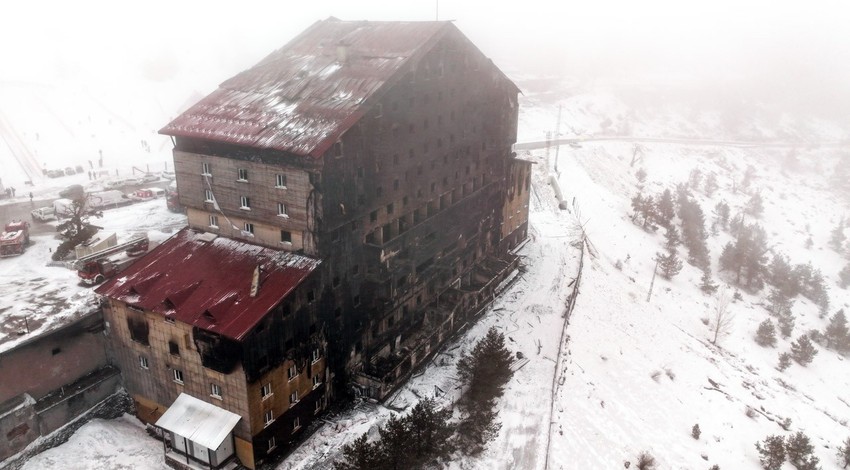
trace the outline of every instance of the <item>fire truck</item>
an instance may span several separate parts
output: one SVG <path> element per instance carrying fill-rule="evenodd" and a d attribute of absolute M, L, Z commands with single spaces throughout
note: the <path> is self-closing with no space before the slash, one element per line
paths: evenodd
<path fill-rule="evenodd" d="M 149 239 L 145 236 L 140 236 L 125 242 L 77 259 L 74 265 L 81 283 L 90 286 L 98 284 L 120 272 L 135 261 L 135 257 L 145 253 L 149 247 Z"/>
<path fill-rule="evenodd" d="M 22 221 L 12 221 L 7 223 L 4 230 L 0 236 L 0 257 L 6 257 L 24 254 L 25 246 L 29 245 L 30 240 L 29 235 L 29 223 Z"/>

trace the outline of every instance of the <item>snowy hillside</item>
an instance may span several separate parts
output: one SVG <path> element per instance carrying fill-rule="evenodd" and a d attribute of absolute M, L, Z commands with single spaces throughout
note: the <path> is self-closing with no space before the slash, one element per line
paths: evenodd
<path fill-rule="evenodd" d="M 790 339 L 779 337 L 776 347 L 761 347 L 753 340 L 758 324 L 770 316 L 766 308 L 769 286 L 756 293 L 735 288 L 733 275 L 720 269 L 718 258 L 724 245 L 734 239 L 727 229 L 709 230 L 714 206 L 723 199 L 737 216 L 756 191 L 763 195 L 764 214 L 747 220 L 765 227 L 772 255 L 783 252 L 793 264 L 810 262 L 824 274 L 830 302 L 829 316 L 850 305 L 850 294 L 837 286 L 837 274 L 848 261 L 829 247 L 830 233 L 850 208 L 846 198 L 831 190 L 828 177 L 842 149 L 828 146 L 790 145 L 782 147 L 642 142 L 634 166 L 635 143 L 627 141 L 600 141 L 559 148 L 559 186 L 570 210 L 561 210 L 547 181 L 555 151 L 538 150 L 528 157 L 535 161 L 528 244 L 520 251 L 526 268 L 480 320 L 452 343 L 383 405 L 362 403 L 343 416 L 334 416 L 278 467 L 282 469 L 327 469 L 341 447 L 366 431 L 375 438 L 377 427 L 398 409 L 408 409 L 422 397 L 436 395 L 440 403 L 449 404 L 458 398 L 455 362 L 492 325 L 505 334 L 510 349 L 530 359 L 516 371 L 498 405 L 501 431 L 482 454 L 447 464 L 452 469 L 612 469 L 635 464 L 639 452 L 650 452 L 664 469 L 707 469 L 716 463 L 721 469 L 761 469 L 754 444 L 771 434 L 789 435 L 801 429 L 811 438 L 823 469 L 838 468 L 835 451 L 848 435 L 850 373 L 843 356 L 818 344 L 815 360 L 805 367 L 793 362 L 784 372 L 777 370 L 779 352 L 789 351 L 791 341 L 811 329 L 824 330 L 828 322 L 811 301 L 797 296 L 793 311 L 797 320 Z M 527 87 L 520 118 L 519 141 L 544 140 L 544 131 L 554 131 L 558 104 L 562 104 L 561 137 L 600 135 L 833 143 L 846 139 L 850 132 L 839 125 L 808 117 L 765 119 L 753 114 L 734 126 L 714 110 L 696 113 L 691 106 L 649 108 L 609 90 L 588 90 L 540 79 L 536 87 Z M 734 318 L 729 334 L 713 345 L 710 322 L 717 295 L 705 295 L 699 288 L 702 271 L 688 264 L 671 280 L 656 278 L 651 299 L 647 301 L 656 253 L 664 250 L 664 228 L 648 232 L 632 221 L 631 198 L 638 192 L 637 170 L 643 168 L 647 175 L 643 193 L 653 195 L 686 181 L 694 168 L 716 177 L 719 187 L 710 197 L 699 186 L 690 192 L 706 216 L 712 279 L 730 294 L 737 291 L 742 296 L 728 307 Z M 592 251 L 585 255 L 580 294 L 561 343 L 565 308 L 579 264 L 579 223 L 585 228 Z M 160 445 L 122 423 L 96 422 L 79 431 L 92 433 L 108 426 L 119 438 L 100 447 L 118 452 L 131 441 L 147 439 L 151 450 Z M 71 442 L 55 450 L 70 461 L 115 462 Z M 738 187 L 750 165 L 757 169 L 748 188 Z M 137 461 L 138 468 L 163 468 L 148 458 Z M 694 423 L 703 431 L 698 440 L 690 436 Z"/>

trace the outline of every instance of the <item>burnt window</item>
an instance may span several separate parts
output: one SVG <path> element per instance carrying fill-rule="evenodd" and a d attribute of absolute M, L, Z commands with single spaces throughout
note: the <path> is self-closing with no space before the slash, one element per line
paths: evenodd
<path fill-rule="evenodd" d="M 334 313 L 335 318 L 340 318 L 342 314 L 342 310 L 340 307 L 336 307 L 338 308 L 335 308 Z"/>
<path fill-rule="evenodd" d="M 343 146 L 342 142 L 337 142 L 332 146 L 331 151 L 331 156 L 337 158 L 341 157 L 343 154 Z"/>
<path fill-rule="evenodd" d="M 307 303 L 312 302 L 315 300 L 315 291 L 312 289 L 311 289 L 307 291 L 306 296 Z"/>
<path fill-rule="evenodd" d="M 372 222 L 376 222 L 378 217 L 378 215 L 377 210 L 370 212 L 370 221 Z"/>
<path fill-rule="evenodd" d="M 131 317 L 129 315 L 127 318 L 128 329 L 132 340 L 147 346 L 149 345 L 149 328 L 144 318 Z"/>
<path fill-rule="evenodd" d="M 351 275 L 354 275 L 352 276 L 359 274 L 359 265 L 356 264 L 351 267 Z"/>
<path fill-rule="evenodd" d="M 381 197 L 382 195 L 382 187 L 378 186 L 376 189 L 376 197 Z"/>
<path fill-rule="evenodd" d="M 57 355 L 61 353 L 61 348 L 59 347 L 55 347 L 57 348 L 53 348 L 51 352 L 52 354 L 53 355 Z"/>
<path fill-rule="evenodd" d="M 358 295 L 354 295 L 352 299 L 352 302 L 355 307 L 360 305 L 361 299 L 359 293 Z"/>
<path fill-rule="evenodd" d="M 408 196 L 404 196 L 402 200 L 404 208 L 405 207 L 408 205 L 409 200 Z"/>
<path fill-rule="evenodd" d="M 290 231 L 282 230 L 280 232 L 280 239 L 281 243 L 290 243 L 291 245 L 292 239 L 292 234 Z"/>
<path fill-rule="evenodd" d="M 334 276 L 332 280 L 332 283 L 333 287 L 337 287 L 339 286 L 341 281 L 339 276 Z"/>
<path fill-rule="evenodd" d="M 386 206 L 387 215 L 388 214 L 392 214 L 394 210 L 394 205 L 395 204 L 391 203 Z"/>
<path fill-rule="evenodd" d="M 179 356 L 180 355 L 179 346 L 175 341 L 169 341 L 168 343 L 169 349 L 169 353 L 173 355 Z"/>

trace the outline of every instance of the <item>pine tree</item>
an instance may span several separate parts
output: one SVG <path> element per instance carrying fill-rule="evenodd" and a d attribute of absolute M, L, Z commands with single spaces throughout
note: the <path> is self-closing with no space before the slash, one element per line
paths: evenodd
<path fill-rule="evenodd" d="M 790 463 L 799 469 L 803 463 L 809 461 L 814 449 L 809 439 L 801 430 L 786 438 L 785 447 L 785 454 Z"/>
<path fill-rule="evenodd" d="M 689 198 L 685 198 L 684 200 L 680 200 L 679 216 L 682 221 L 682 236 L 683 244 L 688 248 L 688 262 L 693 265 L 702 268 L 709 266 L 709 254 L 706 242 L 708 235 L 705 228 L 705 218 L 701 208 L 697 202 Z"/>
<path fill-rule="evenodd" d="M 688 183 L 690 188 L 697 189 L 700 185 L 702 178 L 702 171 L 698 168 L 694 168 L 689 175 Z"/>
<path fill-rule="evenodd" d="M 704 191 L 708 197 L 711 197 L 713 194 L 719 187 L 715 173 L 709 173 L 705 180 L 704 187 Z"/>
<path fill-rule="evenodd" d="M 839 464 L 845 469 L 850 465 L 850 438 L 848 438 L 843 442 L 843 446 L 839 447 L 837 455 L 839 460 Z"/>
<path fill-rule="evenodd" d="M 783 253 L 776 253 L 772 259 L 768 269 L 771 284 L 787 296 L 793 298 L 796 294 L 792 280 L 792 269 L 788 259 Z"/>
<path fill-rule="evenodd" d="M 850 262 L 839 272 L 839 280 L 838 284 L 841 288 L 846 289 L 850 284 Z"/>
<path fill-rule="evenodd" d="M 710 267 L 707 267 L 702 270 L 703 272 L 701 279 L 700 289 L 705 293 L 710 295 L 714 293 L 718 289 L 718 285 L 712 282 L 711 271 Z"/>
<path fill-rule="evenodd" d="M 346 445 L 342 448 L 343 460 L 334 462 L 334 470 L 372 470 L 376 468 L 380 468 L 379 457 L 379 445 L 377 444 L 368 442 L 366 433 L 365 433 L 351 443 Z"/>
<path fill-rule="evenodd" d="M 384 468 L 391 470 L 400 470 L 408 468 L 406 464 L 411 450 L 410 432 L 406 421 L 394 415 L 379 429 L 380 438 L 380 458 Z"/>
<path fill-rule="evenodd" d="M 665 227 L 670 227 L 672 220 L 675 215 L 675 208 L 672 193 L 669 188 L 663 191 L 658 197 L 658 201 L 656 205 L 656 211 L 658 218 L 658 223 Z"/>
<path fill-rule="evenodd" d="M 765 319 L 758 327 L 756 335 L 756 341 L 759 345 L 764 346 L 774 347 L 777 341 L 776 337 L 775 328 L 770 319 Z"/>
<path fill-rule="evenodd" d="M 779 362 L 777 367 L 779 371 L 783 371 L 787 369 L 791 364 L 791 360 L 792 360 L 791 356 L 788 352 L 784 352 L 779 354 Z"/>
<path fill-rule="evenodd" d="M 669 253 L 674 253 L 677 247 L 681 244 L 681 239 L 678 231 L 675 225 L 669 225 L 666 230 L 665 235 L 666 242 L 665 245 Z"/>
<path fill-rule="evenodd" d="M 845 221 L 843 217 L 839 223 L 831 233 L 830 245 L 836 252 L 841 253 L 843 252 L 844 244 L 846 240 L 846 236 L 844 234 Z"/>
<path fill-rule="evenodd" d="M 797 340 L 791 344 L 791 354 L 793 359 L 800 365 L 805 366 L 811 362 L 818 351 L 814 347 L 811 341 L 807 335 L 805 334 L 799 336 Z"/>
<path fill-rule="evenodd" d="M 772 288 L 767 300 L 769 301 L 768 309 L 773 315 L 778 316 L 784 315 L 792 310 L 794 302 L 785 292 L 777 288 Z"/>
<path fill-rule="evenodd" d="M 504 336 L 494 328 L 490 328 L 484 338 L 475 345 L 471 353 L 464 353 L 457 364 L 458 374 L 462 382 L 469 385 L 469 389 L 466 394 L 467 401 L 482 403 L 488 402 L 495 397 L 501 394 L 503 386 L 507 383 L 511 375 L 510 365 L 512 361 L 511 352 L 505 347 Z"/>
<path fill-rule="evenodd" d="M 786 311 L 778 316 L 778 325 L 781 335 L 785 338 L 789 338 L 792 334 L 795 323 L 795 317 L 790 311 Z"/>
<path fill-rule="evenodd" d="M 765 470 L 779 470 L 784 462 L 786 457 L 785 444 L 783 437 L 778 435 L 767 436 L 762 443 L 757 442 L 755 446 L 760 455 L 760 460 L 761 464 Z"/>
<path fill-rule="evenodd" d="M 728 226 L 729 219 L 730 213 L 730 208 L 728 204 L 724 200 L 716 204 L 714 210 L 715 219 L 721 226 L 725 230 Z"/>
<path fill-rule="evenodd" d="M 827 347 L 833 347 L 842 350 L 847 349 L 850 344 L 850 338 L 847 337 L 849 332 L 846 318 L 843 309 L 835 313 L 831 319 L 829 324 L 824 332 L 824 336 L 827 341 Z"/>
<path fill-rule="evenodd" d="M 454 431 L 449 423 L 452 413 L 451 409 L 438 410 L 435 401 L 431 399 L 422 399 L 404 419 L 409 434 L 413 458 L 410 462 L 424 463 L 434 458 L 447 456 L 452 450 L 450 438 Z"/>
<path fill-rule="evenodd" d="M 757 192 L 753 194 L 747 204 L 745 211 L 754 217 L 760 217 L 764 210 L 764 206 L 762 197 L 760 193 L 761 192 Z"/>
<path fill-rule="evenodd" d="M 658 266 L 661 271 L 662 276 L 666 279 L 670 280 L 680 272 L 683 266 L 682 262 L 678 257 L 675 250 L 665 255 L 664 253 L 657 252 L 655 260 L 658 262 Z"/>

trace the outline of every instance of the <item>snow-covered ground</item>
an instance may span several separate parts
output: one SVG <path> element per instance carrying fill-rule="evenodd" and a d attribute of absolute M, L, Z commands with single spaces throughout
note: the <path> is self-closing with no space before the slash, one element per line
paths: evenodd
<path fill-rule="evenodd" d="M 395 409 L 411 407 L 420 397 L 435 395 L 446 404 L 458 396 L 454 365 L 459 355 L 493 325 L 508 336 L 508 346 L 531 360 L 512 377 L 499 404 L 500 433 L 481 455 L 447 465 L 456 469 L 544 469 L 596 469 L 622 468 L 642 451 L 650 451 L 665 469 L 708 468 L 715 463 L 724 469 L 760 469 L 754 443 L 769 434 L 788 434 L 777 422 L 790 417 L 792 431 L 803 430 L 811 437 L 823 469 L 838 468 L 834 450 L 846 438 L 850 379 L 843 357 L 823 347 L 808 368 L 794 364 L 783 373 L 776 370 L 778 352 L 789 350 L 789 340 L 780 339 L 776 348 L 761 348 L 752 339 L 758 324 L 768 316 L 762 300 L 767 291 L 744 297 L 730 306 L 735 315 L 732 332 L 716 346 L 709 343 L 709 329 L 704 323 L 716 300 L 697 289 L 701 273 L 689 264 L 671 281 L 656 279 L 651 301 L 646 301 L 656 252 L 662 250 L 663 232 L 647 233 L 630 221 L 630 198 L 636 193 L 635 171 L 642 166 L 648 174 L 645 192 L 653 195 L 686 179 L 693 168 L 717 175 L 721 188 L 712 197 L 694 192 L 709 221 L 714 204 L 725 199 L 737 214 L 750 196 L 731 192 L 732 180 L 740 180 L 749 164 L 758 168 L 752 187 L 762 191 L 766 210 L 758 221 L 767 229 L 773 251 L 787 254 L 793 263 L 812 262 L 826 277 L 833 313 L 850 302 L 848 292 L 836 287 L 836 273 L 848 262 L 827 247 L 829 233 L 848 210 L 848 202 L 831 191 L 826 180 L 839 149 L 818 147 L 810 143 L 845 140 L 850 133 L 840 126 L 802 117 L 763 121 L 757 116 L 735 129 L 709 113 L 694 113 L 688 108 L 649 109 L 608 90 L 581 90 L 574 84 L 551 87 L 543 81 L 527 91 L 520 117 L 520 140 L 542 140 L 555 126 L 558 104 L 562 105 L 561 132 L 564 136 L 609 135 L 798 141 L 809 143 L 795 148 L 801 164 L 792 170 L 782 166 L 791 148 L 736 147 L 643 142 L 640 161 L 630 167 L 634 146 L 631 142 L 584 142 L 580 148 L 561 146 L 559 183 L 566 201 L 575 199 L 578 210 L 560 211 L 547 181 L 546 150 L 534 151 L 535 169 L 528 244 L 520 251 L 527 270 L 476 324 L 446 347 L 430 364 L 383 405 L 363 404 L 323 426 L 278 467 L 282 469 L 327 469 L 343 445 L 367 431 L 372 433 Z M 115 468 L 111 455 L 121 455 L 128 446 L 147 445 L 157 450 L 159 443 L 120 421 L 91 423 L 77 433 L 87 436 L 108 428 L 114 439 L 103 440 L 97 460 L 70 443 L 53 450 L 68 461 L 90 461 L 90 468 Z M 585 258 L 580 294 L 562 345 L 565 301 L 578 266 L 577 221 L 584 226 L 595 253 Z M 155 215 L 139 216 L 142 204 L 115 211 L 128 216 L 112 225 L 126 231 L 149 230 L 164 220 Z M 794 312 L 798 316 L 793 338 L 805 331 L 827 326 L 812 303 L 798 298 Z M 708 239 L 715 282 L 728 285 L 726 274 L 718 272 L 717 257 L 730 236 L 722 230 Z M 135 468 L 161 468 L 160 456 L 133 461 Z M 699 441 L 689 435 L 694 423 L 703 430 Z M 43 277 L 49 268 L 37 267 L 28 277 Z M 134 221 L 146 219 L 153 225 L 134 228 Z M 804 247 L 810 234 L 815 245 Z"/>
<path fill-rule="evenodd" d="M 85 314 L 95 307 L 96 300 L 92 288 L 80 285 L 75 271 L 61 265 L 51 266 L 51 253 L 61 242 L 52 235 L 37 235 L 31 237 L 31 244 L 21 256 L 0 259 L 0 351 L 4 351 L 19 343 Z M 153 247 L 186 224 L 185 215 L 173 213 L 167 210 L 164 200 L 161 198 L 120 208 L 105 210 L 103 218 L 90 220 L 96 225 L 103 227 L 102 234 L 116 233 L 119 243 L 136 234 L 147 234 Z M 47 222 L 54 227 L 57 221 Z"/>

